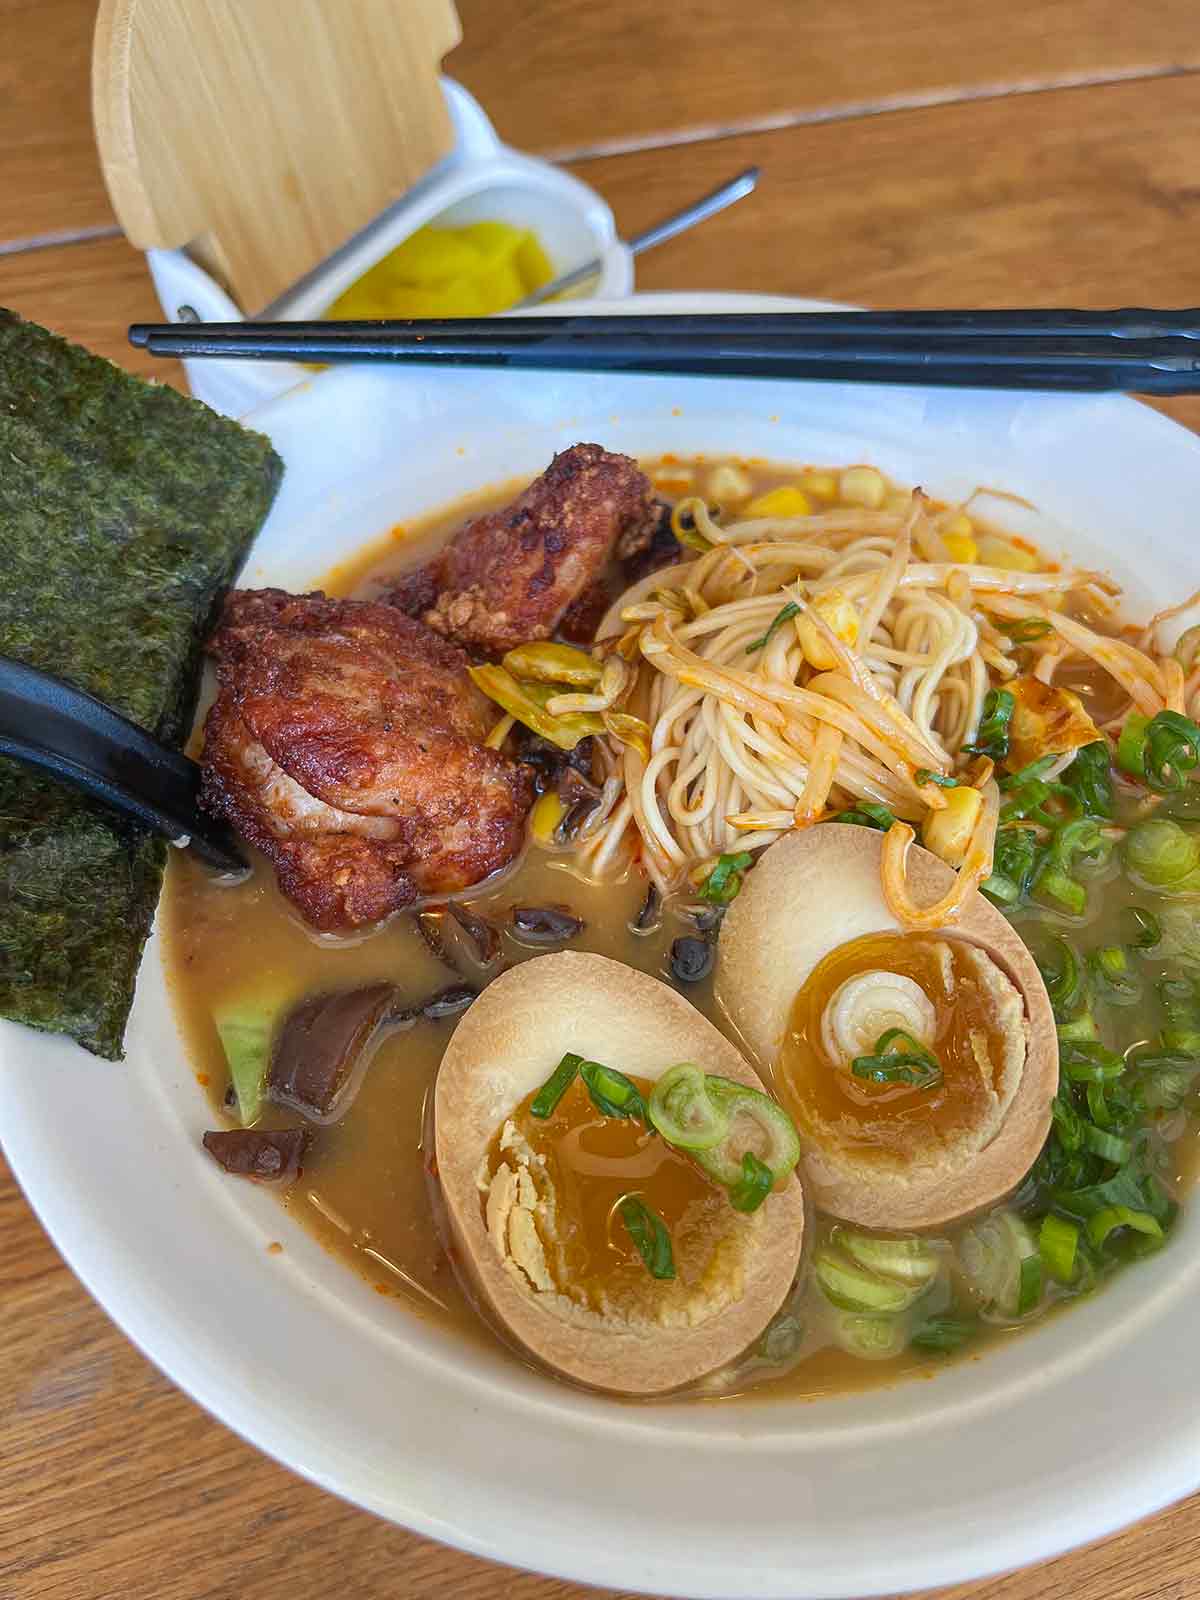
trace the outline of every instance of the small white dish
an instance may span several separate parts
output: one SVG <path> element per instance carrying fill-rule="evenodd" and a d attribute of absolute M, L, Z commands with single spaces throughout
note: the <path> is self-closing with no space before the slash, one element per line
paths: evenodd
<path fill-rule="evenodd" d="M 596 192 L 561 168 L 503 145 L 480 105 L 456 81 L 441 80 L 455 135 L 454 149 L 402 197 L 270 307 L 248 309 L 282 320 L 316 319 L 357 278 L 419 228 L 433 222 L 450 227 L 488 220 L 534 229 L 557 275 L 593 259 L 601 260 L 601 270 L 586 292 L 605 299 L 627 295 L 633 288 L 632 255 L 617 235 L 612 211 Z M 227 415 L 242 416 L 304 380 L 307 369 L 291 362 L 187 361 L 184 365 L 192 394 Z M 147 262 L 166 318 L 175 323 L 187 307 L 205 322 L 242 322 L 245 312 L 185 250 L 148 250 Z"/>
<path fill-rule="evenodd" d="M 618 1589 L 684 1596 L 827 1600 L 959 1582 L 1051 1555 L 1149 1513 L 1200 1485 L 1200 1398 L 1195 1387 L 1192 1331 L 1200 1320 L 1200 1202 L 1185 1207 L 1172 1245 L 1069 1313 L 927 1382 L 816 1402 L 624 1405 L 551 1384 L 485 1343 L 464 1345 L 373 1292 L 293 1224 L 270 1196 L 224 1177 L 198 1146 L 211 1114 L 180 1045 L 156 940 L 144 960 L 123 1067 L 97 1062 L 64 1040 L 0 1024 L 0 1138 L 31 1203 L 74 1270 L 136 1343 L 191 1395 L 248 1439 L 322 1486 L 419 1532 L 491 1558 Z M 256 415 L 289 464 L 282 492 L 243 577 L 299 589 L 375 534 L 476 487 L 542 469 L 553 451 L 581 438 L 637 453 L 736 453 L 797 462 L 874 461 L 898 478 L 951 498 L 983 482 L 1020 492 L 1042 508 L 1027 524 L 1046 544 L 1110 566 L 1138 604 L 1175 599 L 1200 583 L 1192 519 L 1200 491 L 1200 441 L 1132 400 L 702 379 L 450 372 L 429 375 L 359 367 L 322 374 Z M 647 311 L 806 308 L 806 302 L 676 294 L 631 301 Z"/>

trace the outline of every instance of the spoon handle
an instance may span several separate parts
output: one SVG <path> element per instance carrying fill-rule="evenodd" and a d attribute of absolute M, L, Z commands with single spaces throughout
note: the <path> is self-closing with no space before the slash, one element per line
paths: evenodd
<path fill-rule="evenodd" d="M 0 753 L 40 768 L 179 844 L 188 844 L 207 862 L 224 871 L 244 872 L 246 865 L 226 828 L 199 809 L 200 768 L 193 760 L 164 745 L 99 700 L 46 673 L 0 655 Z"/>

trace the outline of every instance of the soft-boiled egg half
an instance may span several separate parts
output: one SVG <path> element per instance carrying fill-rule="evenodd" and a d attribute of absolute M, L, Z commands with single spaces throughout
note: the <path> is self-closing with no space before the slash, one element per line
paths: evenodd
<path fill-rule="evenodd" d="M 794 1168 L 800 1151 L 792 1125 L 736 1049 L 680 994 L 642 973 L 597 955 L 560 952 L 525 962 L 491 984 L 460 1022 L 438 1071 L 434 1110 L 437 1179 L 456 1266 L 487 1317 L 536 1361 L 578 1382 L 618 1393 L 646 1396 L 678 1388 L 732 1361 L 763 1332 L 789 1291 L 799 1268 L 805 1202 Z"/>
<path fill-rule="evenodd" d="M 720 937 L 716 990 L 719 1003 L 794 1121 L 803 1147 L 802 1169 L 815 1204 L 838 1218 L 879 1229 L 918 1229 L 938 1226 L 991 1204 L 1013 1190 L 1033 1164 L 1049 1130 L 1057 1077 L 1057 1031 L 1037 965 L 1005 919 L 982 895 L 975 895 L 955 927 L 932 933 L 903 931 L 886 907 L 880 879 L 881 833 L 861 827 L 828 823 L 782 838 L 763 853 L 726 916 Z M 914 846 L 908 858 L 909 883 L 917 899 L 935 902 L 952 883 L 952 871 L 934 855 Z"/>

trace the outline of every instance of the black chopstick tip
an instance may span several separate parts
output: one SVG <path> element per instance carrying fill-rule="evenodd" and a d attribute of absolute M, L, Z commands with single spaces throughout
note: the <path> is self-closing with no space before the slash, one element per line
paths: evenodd
<path fill-rule="evenodd" d="M 151 332 L 151 325 L 139 324 L 129 325 L 128 334 L 128 340 L 131 345 L 138 348 L 148 348 Z"/>

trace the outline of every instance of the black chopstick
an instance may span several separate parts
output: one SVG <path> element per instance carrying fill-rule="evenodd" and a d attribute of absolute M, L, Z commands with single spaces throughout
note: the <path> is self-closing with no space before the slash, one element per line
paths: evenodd
<path fill-rule="evenodd" d="M 181 844 L 188 844 L 209 864 L 228 872 L 244 872 L 247 866 L 226 827 L 198 808 L 200 767 L 183 754 L 164 745 L 99 700 L 46 673 L 0 655 L 0 753 L 41 768 L 123 814 Z"/>
<path fill-rule="evenodd" d="M 935 385 L 1096 391 L 1115 390 L 1164 395 L 1200 392 L 1200 309 L 1099 311 L 1055 310 L 561 316 L 401 321 L 132 325 L 130 343 L 162 356 L 317 362 L 388 362 L 400 364 L 839 380 Z"/>

